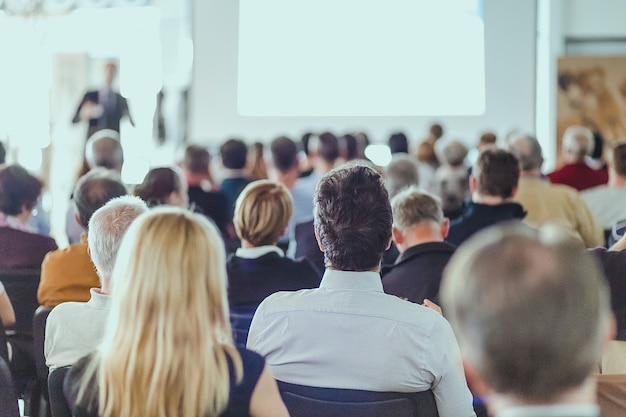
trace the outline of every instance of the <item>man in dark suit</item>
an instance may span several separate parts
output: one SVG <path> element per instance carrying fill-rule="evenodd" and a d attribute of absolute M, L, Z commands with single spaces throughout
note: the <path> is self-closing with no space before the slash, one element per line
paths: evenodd
<path fill-rule="evenodd" d="M 113 63 L 107 63 L 105 69 L 105 83 L 103 87 L 98 90 L 92 91 L 88 91 L 83 97 L 71 122 L 77 123 L 83 120 L 88 120 L 89 126 L 87 134 L 87 138 L 97 131 L 104 129 L 109 129 L 120 132 L 120 120 L 125 116 L 129 117 L 130 122 L 134 127 L 134 123 L 128 109 L 126 99 L 111 88 L 117 72 L 117 66 Z"/>
<path fill-rule="evenodd" d="M 392 198 L 391 202 L 393 217 L 393 225 L 392 236 L 400 254 L 394 264 L 384 266 L 382 270 L 382 279 L 384 291 L 415 303 L 422 304 L 426 298 L 436 302 L 443 270 L 454 252 L 456 247 L 444 241 L 449 229 L 449 220 L 444 217 L 440 199 L 415 187 L 411 187 L 401 192 Z"/>

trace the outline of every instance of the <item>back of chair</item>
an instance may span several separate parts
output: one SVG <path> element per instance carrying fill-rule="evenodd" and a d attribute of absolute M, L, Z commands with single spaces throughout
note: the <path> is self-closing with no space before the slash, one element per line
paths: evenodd
<path fill-rule="evenodd" d="M 0 358 L 1 358 L 6 362 L 8 362 L 8 357 L 7 338 L 5 333 L 5 329 L 2 321 L 0 317 Z"/>
<path fill-rule="evenodd" d="M 606 374 L 602 375 L 597 375 L 597 400 L 603 416 L 606 417 L 621 417 L 626 416 L 626 374 Z"/>
<path fill-rule="evenodd" d="M 414 393 L 378 392 L 358 390 L 312 387 L 293 384 L 278 381 L 280 393 L 292 417 L 319 417 L 332 416 L 355 417 L 435 417 L 439 416 L 434 396 L 431 390 Z"/>
<path fill-rule="evenodd" d="M 72 417 L 72 415 L 66 398 L 63 391 L 63 385 L 65 377 L 70 368 L 69 366 L 51 370 L 48 377 L 48 387 L 51 413 L 52 417 Z"/>
<path fill-rule="evenodd" d="M 37 298 L 37 294 L 40 278 L 40 270 L 6 270 L 0 272 L 0 280 L 3 284 L 14 308 L 16 319 L 16 324 L 9 329 L 20 335 L 32 336 L 32 322 L 34 314 L 39 305 Z"/>
<path fill-rule="evenodd" d="M 32 323 L 33 329 L 33 352 L 38 375 L 41 380 L 46 381 L 48 376 L 48 368 L 46 365 L 44 351 L 44 346 L 46 322 L 49 315 L 53 307 L 49 307 L 39 306 L 34 314 Z"/>
<path fill-rule="evenodd" d="M 230 306 L 230 319 L 234 342 L 238 346 L 245 347 L 247 342 L 248 335 L 251 322 L 258 306 L 257 304 L 249 304 L 251 305 Z"/>
<path fill-rule="evenodd" d="M 6 362 L 0 357 L 0 417 L 20 417 L 17 397 L 10 370 Z"/>

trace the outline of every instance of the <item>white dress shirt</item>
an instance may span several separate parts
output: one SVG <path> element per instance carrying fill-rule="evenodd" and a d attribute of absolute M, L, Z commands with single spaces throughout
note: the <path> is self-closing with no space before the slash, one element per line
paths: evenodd
<path fill-rule="evenodd" d="M 276 379 L 290 383 L 319 387 L 354 389 L 385 392 L 417 392 L 433 389 L 440 417 L 463 417 L 474 416 L 471 394 L 466 385 L 457 341 L 447 321 L 435 311 L 384 293 L 380 276 L 377 272 L 354 272 L 327 270 L 318 289 L 276 293 L 265 299 L 258 308 L 251 325 L 247 347 L 263 355 Z"/>

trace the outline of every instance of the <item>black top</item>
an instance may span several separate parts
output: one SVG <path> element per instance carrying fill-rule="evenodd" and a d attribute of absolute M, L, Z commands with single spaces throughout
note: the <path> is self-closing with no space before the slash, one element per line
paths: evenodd
<path fill-rule="evenodd" d="M 243 380 L 237 385 L 235 381 L 235 375 L 232 363 L 229 358 L 230 384 L 229 399 L 226 410 L 220 414 L 220 417 L 249 417 L 250 400 L 265 365 L 264 359 L 256 353 L 242 348 L 237 348 L 243 362 Z M 77 404 L 77 397 L 80 384 L 80 379 L 92 357 L 87 355 L 72 366 L 64 381 L 64 393 L 74 417 L 98 417 L 98 387 L 96 382 L 91 383 L 90 390 L 85 397 L 86 401 Z"/>
<path fill-rule="evenodd" d="M 519 220 L 523 219 L 526 213 L 521 205 L 517 203 L 505 203 L 494 205 L 489 205 L 476 203 L 469 201 L 465 206 L 462 215 L 451 222 L 449 234 L 446 239 L 447 242 L 458 246 L 475 233 L 490 226 L 501 222 Z"/>
<path fill-rule="evenodd" d="M 427 298 L 436 302 L 442 275 L 444 269 L 455 250 L 455 246 L 445 242 L 428 242 L 411 247 L 401 254 L 393 265 L 384 265 L 382 269 L 382 280 L 384 291 L 389 294 L 420 304 Z"/>
<path fill-rule="evenodd" d="M 189 186 L 188 191 L 189 201 L 195 204 L 196 212 L 203 214 L 213 220 L 213 221 L 223 235 L 226 235 L 226 227 L 233 220 L 229 217 L 230 211 L 226 195 L 221 191 L 206 191 L 200 186 Z"/>
<path fill-rule="evenodd" d="M 610 251 L 605 248 L 595 248 L 589 250 L 596 258 L 601 266 L 608 283 L 610 290 L 612 308 L 617 322 L 617 331 L 616 340 L 626 341 L 626 276 L 623 271 L 626 271 L 626 250 L 616 251 Z"/>
<path fill-rule="evenodd" d="M 221 191 L 226 195 L 229 213 L 231 221 L 233 216 L 235 203 L 239 195 L 243 190 L 251 181 L 250 179 L 243 177 L 235 177 L 231 178 L 226 178 L 221 182 L 220 187 Z"/>
<path fill-rule="evenodd" d="M 259 304 L 268 296 L 279 291 L 293 291 L 304 289 L 318 288 L 321 277 L 306 259 L 295 260 L 281 256 L 274 251 L 257 258 L 251 259 L 240 258 L 234 255 L 229 256 L 227 263 L 228 285 L 228 298 L 230 306 Z"/>

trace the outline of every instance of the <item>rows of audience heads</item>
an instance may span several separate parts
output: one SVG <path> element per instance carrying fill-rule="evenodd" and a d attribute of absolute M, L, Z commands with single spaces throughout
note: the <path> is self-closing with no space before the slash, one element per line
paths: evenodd
<path fill-rule="evenodd" d="M 302 205 L 297 193 L 304 191 L 315 237 L 327 270 L 355 273 L 381 272 L 384 291 L 392 286 L 384 274 L 415 256 L 410 249 L 423 243 L 434 244 L 447 257 L 437 273 L 435 291 L 428 296 L 440 301 L 461 348 L 465 373 L 474 394 L 488 397 L 493 412 L 512 403 L 549 404 L 569 392 L 586 392 L 606 344 L 615 334 L 609 286 L 587 243 L 556 226 L 528 225 L 520 222 L 528 213 L 515 199 L 522 179 L 531 174 L 542 178 L 543 153 L 540 143 L 533 135 L 514 133 L 499 147 L 495 133 L 485 132 L 472 147 L 460 140 L 448 140 L 441 124 L 433 124 L 423 139 L 413 144 L 402 131 L 389 135 L 390 164 L 379 167 L 365 157 L 368 135 L 358 132 L 338 136 L 330 132 L 305 134 L 299 142 L 282 135 L 266 145 L 228 138 L 213 156 L 204 145 L 187 145 L 178 164 L 151 169 L 140 184 L 125 185 L 120 176 L 124 153 L 115 132 L 102 131 L 86 143 L 86 171 L 77 181 L 72 197 L 77 222 L 85 229 L 89 254 L 101 284 L 100 293 L 110 297 L 110 312 L 99 344 L 84 366 L 70 370 L 74 407 L 96 407 L 99 416 L 167 415 L 216 416 L 231 406 L 232 391 L 244 377 L 245 361 L 232 336 L 228 287 L 229 238 L 243 249 L 257 248 L 263 253 L 285 240 L 294 240 L 292 220 Z M 37 203 L 44 184 L 17 164 L 0 168 L 0 213 L 26 219 Z M 563 163 L 584 163 L 593 152 L 594 137 L 586 127 L 571 127 L 565 131 L 562 144 Z M 252 397 L 252 415 L 287 415 L 276 386 L 265 366 L 256 384 L 263 385 L 264 399 Z M 626 142 L 619 142 L 610 148 L 609 175 L 626 176 Z M 209 193 L 228 218 L 221 220 L 191 194 L 191 189 Z M 399 260 L 381 271 L 382 259 L 396 246 Z M 490 215 L 489 221 L 468 220 L 482 209 Z M 395 295 L 431 307 L 431 300 Z"/>

